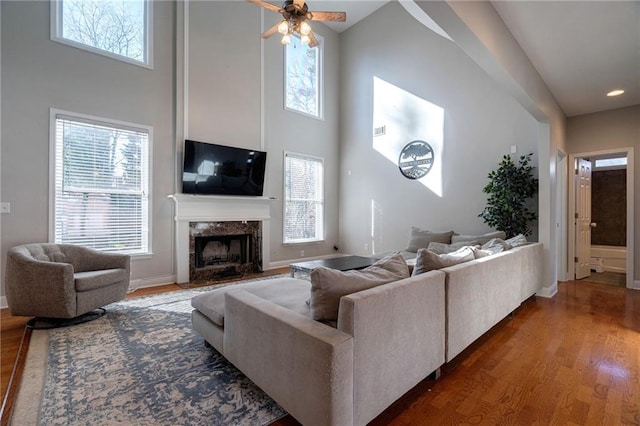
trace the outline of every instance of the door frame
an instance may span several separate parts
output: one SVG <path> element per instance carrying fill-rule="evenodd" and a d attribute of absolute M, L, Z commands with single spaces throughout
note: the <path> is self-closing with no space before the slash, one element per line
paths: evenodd
<path fill-rule="evenodd" d="M 557 280 L 564 282 L 569 280 L 568 271 L 568 262 L 567 245 L 568 237 L 567 232 L 568 214 L 567 210 L 568 194 L 568 178 L 569 174 L 568 169 L 568 154 L 558 149 L 556 159 L 556 219 L 556 240 L 557 260 L 556 264 L 557 272 Z"/>
<path fill-rule="evenodd" d="M 626 246 L 627 255 L 626 264 L 626 288 L 634 288 L 634 151 L 633 147 L 625 147 L 627 148 L 612 149 L 597 151 L 577 153 L 569 155 L 569 173 L 570 177 L 567 181 L 569 191 L 567 224 L 568 236 L 568 254 L 567 258 L 568 274 L 568 278 L 571 280 L 575 279 L 575 240 L 576 236 L 575 223 L 575 202 L 576 198 L 575 189 L 575 162 L 577 158 L 582 158 L 599 156 L 611 154 L 626 154 L 627 158 L 626 175 L 626 201 L 627 213 L 626 236 L 627 245 Z"/>

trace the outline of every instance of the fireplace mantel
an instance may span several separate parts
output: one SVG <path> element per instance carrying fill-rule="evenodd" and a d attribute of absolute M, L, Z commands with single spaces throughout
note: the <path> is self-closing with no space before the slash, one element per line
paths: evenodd
<path fill-rule="evenodd" d="M 262 269 L 267 270 L 270 262 L 269 234 L 270 204 L 275 198 L 263 197 L 229 196 L 216 196 L 181 194 L 177 193 L 167 196 L 175 203 L 175 247 L 176 269 L 176 280 L 179 284 L 189 282 L 189 222 L 243 221 L 262 221 Z"/>

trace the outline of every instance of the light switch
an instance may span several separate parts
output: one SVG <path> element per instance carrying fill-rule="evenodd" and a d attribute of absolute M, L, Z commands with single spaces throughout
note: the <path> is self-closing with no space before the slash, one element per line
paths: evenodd
<path fill-rule="evenodd" d="M 517 153 L 517 145 L 512 145 L 510 148 L 510 153 L 513 154 Z"/>
<path fill-rule="evenodd" d="M 8 202 L 4 202 L 0 203 L 0 213 L 4 214 L 6 213 L 10 213 L 10 203 Z"/>

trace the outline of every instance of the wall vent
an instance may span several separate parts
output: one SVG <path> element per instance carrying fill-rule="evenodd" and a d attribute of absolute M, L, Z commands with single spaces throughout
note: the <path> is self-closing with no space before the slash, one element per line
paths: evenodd
<path fill-rule="evenodd" d="M 386 134 L 386 127 L 384 124 L 383 126 L 377 127 L 374 128 L 374 137 L 381 136 Z"/>

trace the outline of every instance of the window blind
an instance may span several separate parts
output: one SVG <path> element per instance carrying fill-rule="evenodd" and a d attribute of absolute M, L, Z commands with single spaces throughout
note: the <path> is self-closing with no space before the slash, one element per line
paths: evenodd
<path fill-rule="evenodd" d="M 285 153 L 285 174 L 284 178 L 285 186 L 284 238 L 284 243 L 319 241 L 324 239 L 324 198 L 323 159 L 292 153 Z"/>
<path fill-rule="evenodd" d="M 55 199 L 54 204 L 55 242 L 81 245 L 104 251 L 131 253 L 145 253 L 149 252 L 148 211 L 149 130 L 135 128 L 57 114 L 55 121 Z"/>

